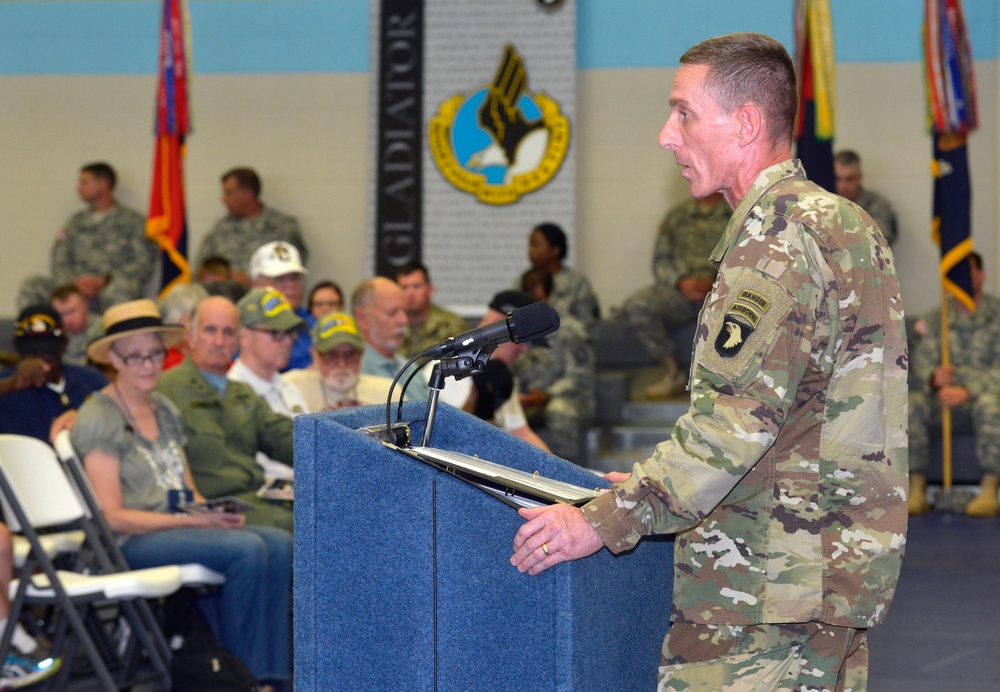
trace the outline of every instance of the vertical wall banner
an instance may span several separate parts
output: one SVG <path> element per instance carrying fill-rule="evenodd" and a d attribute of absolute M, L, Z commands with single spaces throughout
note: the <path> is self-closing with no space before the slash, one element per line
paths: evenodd
<path fill-rule="evenodd" d="M 381 12 L 372 12 L 373 20 L 377 17 L 377 58 L 371 62 L 378 69 L 376 113 L 377 117 L 375 175 L 375 274 L 394 277 L 396 267 L 422 258 L 422 190 L 423 114 L 422 110 L 424 7 L 424 0 L 380 0 Z"/>
<path fill-rule="evenodd" d="M 421 0 L 423 18 L 421 172 L 412 177 L 421 187 L 418 200 L 408 208 L 417 210 L 416 231 L 385 232 L 382 208 L 385 204 L 386 174 L 380 168 L 373 173 L 371 213 L 375 221 L 370 264 L 379 273 L 393 275 L 391 268 L 417 258 L 429 267 L 436 290 L 435 300 L 467 315 L 481 313 L 492 294 L 512 286 L 517 276 L 528 267 L 527 248 L 529 231 L 546 220 L 561 225 L 570 239 L 569 265 L 574 264 L 575 188 L 573 137 L 576 79 L 576 14 L 573 0 L 495 0 L 489 3 L 472 3 L 465 0 Z M 385 97 L 386 85 L 399 76 L 392 63 L 390 28 L 388 18 L 414 11 L 414 3 L 392 0 L 372 0 L 373 65 L 378 65 L 379 98 L 372 100 L 379 126 L 379 165 L 400 163 L 386 156 L 388 138 L 382 125 L 405 110 L 398 87 L 393 100 Z M 396 114 L 385 111 L 396 103 Z"/>

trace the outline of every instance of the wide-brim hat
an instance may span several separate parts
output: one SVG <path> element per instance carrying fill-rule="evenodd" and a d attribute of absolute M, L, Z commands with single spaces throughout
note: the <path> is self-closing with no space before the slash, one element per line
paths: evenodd
<path fill-rule="evenodd" d="M 90 343 L 87 348 L 87 356 L 96 363 L 110 363 L 108 352 L 114 343 L 124 337 L 145 333 L 156 333 L 161 335 L 165 347 L 169 348 L 182 340 L 186 329 L 180 325 L 163 323 L 158 308 L 152 300 L 142 299 L 119 304 L 108 308 L 103 317 L 104 334 Z"/>

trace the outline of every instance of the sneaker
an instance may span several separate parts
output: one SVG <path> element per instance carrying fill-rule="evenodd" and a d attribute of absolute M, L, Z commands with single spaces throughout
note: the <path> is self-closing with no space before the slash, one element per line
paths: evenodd
<path fill-rule="evenodd" d="M 21 689 L 38 683 L 56 674 L 61 666 L 61 658 L 54 658 L 50 656 L 42 658 L 11 653 L 0 668 L 0 689 L 7 690 Z"/>

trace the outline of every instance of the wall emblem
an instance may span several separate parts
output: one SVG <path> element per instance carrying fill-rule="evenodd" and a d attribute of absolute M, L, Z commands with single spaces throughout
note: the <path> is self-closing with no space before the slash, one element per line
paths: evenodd
<path fill-rule="evenodd" d="M 558 172 L 565 158 L 570 139 L 569 121 L 561 112 L 557 102 L 544 94 L 527 91 L 528 77 L 524 61 L 512 46 L 507 44 L 492 82 L 466 94 L 458 94 L 444 101 L 429 126 L 429 146 L 434 159 L 443 176 L 458 189 L 474 195 L 483 203 L 495 205 L 509 204 L 547 184 Z"/>

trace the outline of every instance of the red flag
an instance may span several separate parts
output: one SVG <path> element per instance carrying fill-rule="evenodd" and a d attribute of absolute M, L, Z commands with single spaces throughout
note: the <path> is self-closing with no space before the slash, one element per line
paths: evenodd
<path fill-rule="evenodd" d="M 164 0 L 161 21 L 159 68 L 155 130 L 156 138 L 149 213 L 145 233 L 161 247 L 162 267 L 161 296 L 177 284 L 190 282 L 191 274 L 187 259 L 187 231 L 183 176 L 184 139 L 190 128 L 188 97 L 188 63 L 187 36 L 189 27 L 184 0 Z"/>

